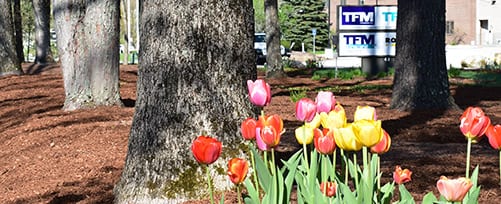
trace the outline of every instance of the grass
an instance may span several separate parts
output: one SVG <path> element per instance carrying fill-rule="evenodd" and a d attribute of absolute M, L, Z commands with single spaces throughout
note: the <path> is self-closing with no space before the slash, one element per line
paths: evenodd
<path fill-rule="evenodd" d="M 455 78 L 472 79 L 475 83 L 475 85 L 501 87 L 501 72 L 497 71 L 497 72 L 490 70 L 478 70 L 480 71 L 465 70 L 452 68 L 448 70 L 448 76 L 451 78 Z"/>

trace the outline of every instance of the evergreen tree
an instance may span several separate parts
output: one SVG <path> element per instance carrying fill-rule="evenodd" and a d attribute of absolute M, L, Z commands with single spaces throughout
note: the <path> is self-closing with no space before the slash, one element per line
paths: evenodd
<path fill-rule="evenodd" d="M 281 23 L 283 39 L 295 43 L 294 50 L 301 50 L 301 43 L 304 43 L 306 49 L 312 49 L 313 45 L 312 43 L 313 39 L 312 30 L 314 27 L 316 30 L 315 44 L 317 48 L 328 47 L 328 24 L 327 20 L 328 16 L 325 5 L 325 0 L 284 0 L 281 6 Z"/>

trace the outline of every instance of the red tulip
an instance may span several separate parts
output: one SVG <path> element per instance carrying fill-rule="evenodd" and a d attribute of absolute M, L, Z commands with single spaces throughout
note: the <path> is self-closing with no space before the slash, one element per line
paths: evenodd
<path fill-rule="evenodd" d="M 334 139 L 333 132 L 326 128 L 322 129 L 324 130 L 322 131 L 318 128 L 314 130 L 314 145 L 317 151 L 320 153 L 328 155 L 333 153 L 336 147 L 336 144 Z"/>
<path fill-rule="evenodd" d="M 316 109 L 318 113 L 319 113 L 323 112 L 328 113 L 332 110 L 333 110 L 336 104 L 336 100 L 332 92 L 320 91 L 320 93 L 319 91 L 315 100 L 316 104 Z"/>
<path fill-rule="evenodd" d="M 322 193 L 328 197 L 332 197 L 336 195 L 337 184 L 334 182 L 322 182 L 320 185 L 320 189 Z"/>
<path fill-rule="evenodd" d="M 281 135 L 283 132 L 283 122 L 281 118 L 277 115 L 273 115 L 271 116 L 260 116 L 257 126 L 256 137 L 256 142 L 259 149 L 265 151 L 269 150 L 275 147 L 279 144 Z"/>
<path fill-rule="evenodd" d="M 388 152 L 391 145 L 391 138 L 387 132 L 386 132 L 383 128 L 381 132 L 383 135 L 382 139 L 379 143 L 372 147 L 370 149 L 372 153 L 382 154 Z"/>
<path fill-rule="evenodd" d="M 242 135 L 245 140 L 251 140 L 255 139 L 256 135 L 256 130 L 257 124 L 258 122 L 253 118 L 248 118 L 241 123 L 241 131 Z"/>
<path fill-rule="evenodd" d="M 411 181 L 411 177 L 412 173 L 409 169 L 406 169 L 402 170 L 400 166 L 397 165 L 395 168 L 395 170 L 393 173 L 393 178 L 396 184 L 402 184 Z"/>
<path fill-rule="evenodd" d="M 222 143 L 216 139 L 208 136 L 198 136 L 194 141 L 191 148 L 194 156 L 197 161 L 202 164 L 211 164 L 215 162 L 218 158 L 220 155 L 222 151 Z"/>
<path fill-rule="evenodd" d="M 249 96 L 251 103 L 252 103 L 257 106 L 265 106 L 269 104 L 271 100 L 271 93 L 269 84 L 265 82 L 265 81 L 261 79 L 257 79 L 254 83 L 252 80 L 248 80 L 247 83 Z"/>
<path fill-rule="evenodd" d="M 460 127 L 460 129 L 465 136 L 474 140 L 474 141 L 478 141 L 481 137 L 486 132 L 487 128 L 490 124 L 490 120 L 479 107 L 468 107 L 465 111 L 460 118 L 461 122 Z"/>
<path fill-rule="evenodd" d="M 489 140 L 490 145 L 495 149 L 500 150 L 501 150 L 501 126 L 500 124 L 494 125 L 496 126 L 490 125 L 487 129 L 486 134 Z"/>
<path fill-rule="evenodd" d="M 238 158 L 234 158 L 229 161 L 228 166 L 227 174 L 232 182 L 237 185 L 241 183 L 245 180 L 249 166 L 248 162 L 244 159 Z"/>
<path fill-rule="evenodd" d="M 315 116 L 316 112 L 316 106 L 315 102 L 308 98 L 303 98 L 296 102 L 296 117 L 298 120 L 303 121 L 309 122 L 313 120 Z"/>
<path fill-rule="evenodd" d="M 463 177 L 455 179 L 449 179 L 445 176 L 441 176 L 440 180 L 437 183 L 437 187 L 441 195 L 445 197 L 447 201 L 456 202 L 461 202 L 473 184 L 470 179 L 465 178 Z"/>

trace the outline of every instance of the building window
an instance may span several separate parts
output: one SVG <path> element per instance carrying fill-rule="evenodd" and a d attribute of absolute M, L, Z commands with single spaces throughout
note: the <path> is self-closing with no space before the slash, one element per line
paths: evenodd
<path fill-rule="evenodd" d="M 454 21 L 446 21 L 446 34 L 454 34 Z"/>

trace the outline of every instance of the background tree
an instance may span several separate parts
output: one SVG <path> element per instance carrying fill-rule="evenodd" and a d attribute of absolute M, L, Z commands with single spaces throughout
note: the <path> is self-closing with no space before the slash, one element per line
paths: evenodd
<path fill-rule="evenodd" d="M 391 107 L 400 110 L 433 109 L 444 109 L 456 106 L 453 99 L 450 94 L 446 64 L 445 49 L 445 0 L 398 0 L 397 41 L 395 64 L 395 75 L 393 83 L 393 90 Z"/>
<path fill-rule="evenodd" d="M 264 5 L 264 0 L 253 0 L 254 16 L 254 26 L 255 32 L 265 32 L 266 22 L 265 12 Z"/>
<path fill-rule="evenodd" d="M 12 21 L 12 13 L 11 0 L 0 0 L 0 76 L 13 75 L 18 75 L 22 73 L 21 67 L 17 57 L 15 47 L 13 26 Z"/>
<path fill-rule="evenodd" d="M 55 28 L 57 36 L 57 45 L 59 52 L 63 74 L 65 93 L 65 101 L 63 109 L 67 110 L 71 110 L 102 105 L 121 105 L 119 90 L 119 1 L 111 0 L 89 1 L 84 2 L 76 0 L 53 0 L 53 9 L 55 21 Z"/>
<path fill-rule="evenodd" d="M 19 0 L 14 0 L 13 3 L 13 18 L 14 28 L 15 40 L 16 52 L 18 59 L 19 62 L 24 62 L 23 41 L 22 23 L 21 6 L 21 1 Z"/>
<path fill-rule="evenodd" d="M 288 41 L 295 43 L 294 50 L 301 50 L 301 43 L 304 43 L 306 49 L 312 49 L 313 43 L 312 28 L 317 28 L 317 34 L 315 40 L 315 44 L 317 48 L 328 47 L 328 25 L 327 20 L 328 16 L 325 10 L 325 1 L 321 0 L 284 0 L 283 5 L 286 9 L 283 14 L 289 18 L 292 23 L 288 23 L 282 24 L 283 28 L 283 38 Z"/>
<path fill-rule="evenodd" d="M 282 61 L 280 43 L 280 38 L 281 38 L 279 22 L 278 13 L 278 5 L 277 0 L 264 0 L 265 7 L 266 19 L 266 36 L 267 54 L 266 59 L 267 65 L 266 78 L 277 78 L 286 77 L 285 73 L 282 66 Z"/>
<path fill-rule="evenodd" d="M 129 55 L 129 36 L 127 36 L 127 30 L 128 20 L 127 15 L 126 0 L 122 0 L 120 6 L 120 16 L 121 21 L 120 26 L 120 32 L 123 37 L 121 40 L 122 43 L 120 44 L 123 44 L 123 51 L 121 48 L 120 52 L 123 54 L 123 58 L 122 62 L 124 65 L 128 65 L 129 58 L 128 53 Z"/>
<path fill-rule="evenodd" d="M 33 39 L 33 35 L 35 27 L 34 22 L 34 14 L 33 10 L 32 1 L 30 0 L 21 0 L 21 5 L 22 27 L 22 37 L 23 50 L 25 57 L 25 61 L 29 61 L 33 59 L 33 56 L 35 56 L 34 49 L 32 49 L 32 45 L 34 41 Z"/>
<path fill-rule="evenodd" d="M 43 65 L 47 63 L 50 50 L 50 0 L 32 0 L 33 11 L 34 13 L 35 37 L 35 42 L 36 54 L 34 63 L 38 64 Z"/>
<path fill-rule="evenodd" d="M 114 190 L 116 203 L 179 203 L 183 199 L 194 198 L 208 195 L 204 173 L 193 157 L 190 148 L 192 141 L 198 136 L 204 133 L 217 138 L 223 143 L 223 153 L 212 169 L 224 170 L 213 172 L 215 186 L 220 190 L 229 188 L 230 183 L 225 172 L 227 160 L 240 154 L 239 144 L 241 140 L 239 129 L 240 122 L 256 113 L 247 98 L 246 80 L 256 78 L 255 55 L 253 48 L 253 28 L 252 1 L 228 0 L 224 1 L 202 0 L 150 0 L 142 2 L 141 13 L 141 51 L 138 56 L 140 60 L 137 86 L 138 91 L 134 117 L 130 135 L 125 167 L 120 180 Z"/>

